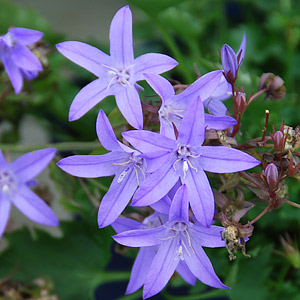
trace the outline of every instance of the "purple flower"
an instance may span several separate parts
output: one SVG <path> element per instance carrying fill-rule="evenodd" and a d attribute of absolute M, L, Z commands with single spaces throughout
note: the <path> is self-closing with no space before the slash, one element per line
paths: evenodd
<path fill-rule="evenodd" d="M 8 75 L 10 79 L 16 94 L 20 93 L 23 86 L 23 78 L 30 80 L 34 79 L 37 75 L 39 71 L 42 71 L 42 66 L 40 62 L 36 56 L 29 50 L 27 46 L 36 42 L 42 38 L 43 33 L 38 31 L 24 28 L 13 28 L 8 30 L 7 34 L 0 36 L 0 58 Z"/>
<path fill-rule="evenodd" d="M 35 222 L 49 226 L 57 226 L 59 223 L 57 218 L 53 211 L 47 206 L 45 202 L 29 189 L 28 186 L 32 185 L 32 179 L 40 173 L 49 163 L 54 157 L 56 150 L 49 148 L 28 153 L 20 157 L 12 163 L 7 163 L 0 149 L 0 236 L 1 237 L 6 227 L 9 216 L 11 205 L 12 202 L 22 213 Z"/>
<path fill-rule="evenodd" d="M 137 206 L 146 206 L 156 202 L 168 193 L 169 191 L 177 182 L 180 178 L 182 184 L 185 183 L 189 191 L 189 202 L 197 220 L 205 226 L 210 226 L 214 215 L 214 200 L 212 191 L 204 171 L 219 173 L 227 173 L 245 170 L 253 167 L 261 163 L 251 156 L 241 151 L 232 148 L 221 146 L 202 146 L 205 137 L 204 118 L 204 111 L 201 99 L 198 97 L 189 107 L 184 116 L 179 127 L 177 140 L 173 140 L 157 133 L 141 130 L 130 131 L 123 133 L 124 138 L 143 154 L 142 155 L 147 161 L 147 171 L 152 174 L 142 183 L 133 198 L 132 205 Z"/>
<path fill-rule="evenodd" d="M 220 280 L 215 273 L 209 259 L 202 248 L 202 246 L 207 247 L 224 247 L 224 241 L 221 240 L 222 227 L 214 226 L 207 228 L 202 226 L 198 223 L 194 224 L 189 221 L 188 212 L 189 200 L 188 189 L 184 184 L 176 193 L 171 205 L 168 222 L 158 227 L 151 229 L 142 229 L 127 231 L 121 233 L 113 237 L 118 243 L 126 246 L 135 247 L 146 247 L 159 245 L 159 248 L 152 262 L 145 279 L 143 293 L 143 299 L 148 298 L 160 292 L 167 283 L 176 269 L 181 265 L 187 267 L 192 274 L 205 284 L 217 288 L 228 288 Z"/>
<path fill-rule="evenodd" d="M 169 81 L 159 75 L 151 74 L 144 74 L 146 80 L 153 89 L 160 97 L 162 101 L 162 104 L 158 112 L 161 126 L 160 127 L 160 133 L 170 138 L 175 138 L 173 124 L 178 128 L 185 113 L 190 104 L 199 96 L 203 102 L 204 101 L 209 98 L 216 89 L 218 87 L 222 73 L 221 71 L 213 71 L 201 77 L 179 94 L 175 95 L 175 91 Z M 209 122 L 209 127 L 219 130 L 225 129 L 236 124 L 236 120 L 230 117 L 217 118 L 206 114 L 206 118 L 205 120 Z"/>
<path fill-rule="evenodd" d="M 97 119 L 97 133 L 99 140 L 103 147 L 112 152 L 102 155 L 76 155 L 65 158 L 58 162 L 59 167 L 66 172 L 74 176 L 89 178 L 93 178 L 116 175 L 110 186 L 109 190 L 103 198 L 100 205 L 98 215 L 98 224 L 100 228 L 107 226 L 114 222 L 124 209 L 130 200 L 138 186 L 145 179 L 145 160 L 141 157 L 139 152 L 134 150 L 119 142 L 115 135 L 107 117 L 101 109 Z"/>
<path fill-rule="evenodd" d="M 110 56 L 95 48 L 84 43 L 73 41 L 60 43 L 57 46 L 58 51 L 72 61 L 88 70 L 99 77 L 81 90 L 74 99 L 70 107 L 69 118 L 70 121 L 77 120 L 98 103 L 106 97 L 110 95 L 114 95 L 118 106 L 121 112 L 131 126 L 141 129 L 143 126 L 143 115 L 138 90 L 138 86 L 136 82 L 144 79 L 144 72 L 158 74 L 168 71 L 178 64 L 175 60 L 163 54 L 150 53 L 134 58 L 132 42 L 132 16 L 129 6 L 125 6 L 117 12 L 112 21 L 110 29 Z"/>
<path fill-rule="evenodd" d="M 228 45 L 224 44 L 221 51 L 221 57 L 224 74 L 228 82 L 232 84 L 234 83 L 237 77 L 237 73 L 240 66 L 244 58 L 246 46 L 246 36 L 244 33 L 242 42 L 239 50 L 236 54 L 232 48 Z"/>

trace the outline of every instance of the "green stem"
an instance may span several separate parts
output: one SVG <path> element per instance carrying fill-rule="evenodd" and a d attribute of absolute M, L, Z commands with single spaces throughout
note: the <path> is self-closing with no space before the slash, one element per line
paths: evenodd
<path fill-rule="evenodd" d="M 93 150 L 99 147 L 100 146 L 99 142 L 63 142 L 61 143 L 54 143 L 39 145 L 22 145 L 8 144 L 4 144 L 0 145 L 0 149 L 3 151 L 16 152 L 22 152 L 20 153 L 30 152 L 36 150 L 48 148 L 55 148 L 59 151 L 63 151 L 84 150 Z"/>

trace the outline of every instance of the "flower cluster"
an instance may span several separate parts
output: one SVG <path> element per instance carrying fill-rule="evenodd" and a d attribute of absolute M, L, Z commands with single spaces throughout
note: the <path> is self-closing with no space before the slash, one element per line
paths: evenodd
<path fill-rule="evenodd" d="M 127 144 L 119 143 L 105 113 L 101 109 L 98 115 L 96 128 L 99 141 L 108 153 L 101 155 L 75 155 L 60 160 L 57 165 L 70 175 L 87 178 L 95 178 L 105 176 L 115 176 L 108 191 L 101 201 L 98 214 L 98 223 L 100 228 L 112 225 L 118 234 L 114 238 L 118 243 L 131 247 L 141 247 L 133 269 L 127 292 L 131 293 L 144 286 L 143 299 L 148 298 L 160 292 L 170 279 L 175 270 L 190 284 L 194 284 L 196 278 L 210 286 L 218 288 L 227 288 L 216 275 L 211 264 L 202 247 L 225 247 L 221 233 L 224 228 L 212 225 L 215 211 L 213 192 L 205 172 L 222 173 L 238 172 L 252 168 L 260 164 L 258 160 L 246 153 L 231 147 L 209 145 L 205 141 L 205 132 L 211 129 L 225 130 L 237 124 L 236 120 L 226 115 L 226 109 L 221 101 L 229 97 L 232 91 L 228 77 L 236 77 L 237 70 L 243 60 L 246 40 L 245 35 L 240 50 L 237 55 L 226 46 L 222 53 L 224 71 L 214 71 L 202 76 L 178 95 L 169 81 L 158 75 L 178 65 L 175 60 L 163 54 L 148 53 L 134 59 L 132 43 L 132 18 L 130 8 L 126 6 L 118 11 L 112 21 L 110 31 L 110 56 L 91 46 L 77 41 L 64 42 L 57 45 L 58 51 L 77 64 L 87 69 L 98 77 L 79 92 L 71 104 L 69 115 L 69 121 L 77 120 L 108 95 L 114 95 L 118 108 L 130 125 L 136 129 L 121 133 Z M 161 132 L 143 130 L 143 115 L 139 92 L 140 86 L 136 83 L 141 80 L 146 80 L 160 98 L 162 103 L 158 111 Z M 131 206 L 151 206 L 154 211 L 153 215 L 147 218 L 141 223 L 120 216 L 132 198 Z M 204 113 L 204 105 L 208 107 L 209 112 L 216 111 L 214 115 Z"/>

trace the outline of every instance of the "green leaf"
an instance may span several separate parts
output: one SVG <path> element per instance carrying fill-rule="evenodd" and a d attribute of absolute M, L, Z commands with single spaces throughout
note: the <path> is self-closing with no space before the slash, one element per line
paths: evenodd
<path fill-rule="evenodd" d="M 74 221 L 76 222 L 62 223 L 60 226 L 65 235 L 61 238 L 55 238 L 44 232 L 37 230 L 33 240 L 29 232 L 25 229 L 5 235 L 10 244 L 0 256 L 1 265 L 0 270 L 0 274 L 1 278 L 9 276 L 16 280 L 28 281 L 41 276 L 50 277 L 54 283 L 54 293 L 57 293 L 60 299 L 67 300 L 81 299 L 88 300 L 92 300 L 94 289 L 103 282 L 128 279 L 129 275 L 127 272 L 120 272 L 112 273 L 104 270 L 110 258 L 111 232 L 111 228 L 99 230 L 97 227 L 96 221 L 89 224 L 85 221 Z"/>

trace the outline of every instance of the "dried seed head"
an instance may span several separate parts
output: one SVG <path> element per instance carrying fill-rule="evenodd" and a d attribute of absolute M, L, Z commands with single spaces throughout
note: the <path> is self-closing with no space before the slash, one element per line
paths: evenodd
<path fill-rule="evenodd" d="M 286 88 L 285 88 L 283 79 L 281 77 L 277 76 L 272 73 L 265 73 L 261 76 L 259 84 L 259 90 L 267 89 L 266 94 L 266 98 L 270 98 L 272 100 L 283 99 L 286 93 Z"/>

